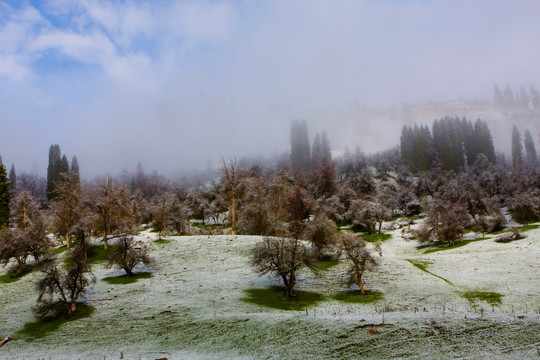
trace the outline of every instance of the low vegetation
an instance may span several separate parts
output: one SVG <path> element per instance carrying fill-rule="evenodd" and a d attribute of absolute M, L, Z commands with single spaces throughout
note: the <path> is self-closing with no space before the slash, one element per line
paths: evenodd
<path fill-rule="evenodd" d="M 293 300 L 286 295 L 286 289 L 282 287 L 273 286 L 261 289 L 258 288 L 245 290 L 246 296 L 243 301 L 265 307 L 282 310 L 291 310 L 302 311 L 308 308 L 316 305 L 320 302 L 326 299 L 323 295 L 315 292 L 303 291 L 296 291 Z"/>

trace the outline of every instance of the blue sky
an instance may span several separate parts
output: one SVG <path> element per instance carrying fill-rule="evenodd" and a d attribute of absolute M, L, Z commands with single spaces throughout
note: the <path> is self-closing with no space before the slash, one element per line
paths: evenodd
<path fill-rule="evenodd" d="M 223 156 L 277 152 L 288 149 L 289 122 L 302 117 L 309 122 L 311 133 L 327 128 L 331 141 L 375 151 L 398 141 L 394 132 L 383 141 L 372 135 L 378 132 L 375 124 L 365 124 L 371 132 L 350 134 L 346 124 L 363 120 L 355 111 L 359 104 L 378 107 L 399 106 L 403 103 L 475 97 L 489 99 L 494 83 L 540 87 L 540 51 L 538 45 L 540 2 L 533 0 L 504 1 L 482 0 L 411 1 L 321 0 L 289 1 L 118 1 L 84 0 L 0 1 L 0 154 L 9 167 L 13 162 L 19 171 L 36 171 L 44 175 L 49 144 L 57 143 L 68 156 L 77 155 L 84 175 L 88 176 L 134 168 L 140 160 L 146 169 L 167 173 L 179 168 L 203 167 Z"/>

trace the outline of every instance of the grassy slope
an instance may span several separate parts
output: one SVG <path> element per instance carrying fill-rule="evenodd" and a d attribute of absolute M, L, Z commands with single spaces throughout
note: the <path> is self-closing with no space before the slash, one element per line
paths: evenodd
<path fill-rule="evenodd" d="M 510 314 L 508 299 L 531 296 L 524 303 L 539 303 L 538 269 L 530 268 L 530 273 L 520 274 L 530 282 L 530 289 L 513 288 L 504 294 L 503 303 L 496 313 L 487 312 L 482 318 L 470 308 L 467 300 L 442 281 L 406 263 L 404 259 L 418 256 L 418 261 L 430 261 L 429 270 L 450 280 L 462 289 L 489 290 L 494 282 L 481 278 L 465 279 L 460 276 L 459 260 L 467 262 L 466 271 L 472 266 L 480 266 L 476 252 L 467 251 L 468 247 L 481 246 L 486 255 L 498 259 L 498 252 L 522 251 L 524 256 L 532 251 L 515 248 L 532 242 L 506 244 L 497 249 L 483 244 L 427 255 L 423 255 L 407 243 L 395 238 L 384 243 L 381 269 L 376 273 L 366 275 L 368 287 L 382 291 L 389 310 L 382 325 L 382 302 L 366 304 L 346 303 L 332 300 L 332 296 L 345 290 L 338 282 L 343 265 L 334 266 L 320 280 L 310 276 L 300 276 L 298 289 L 324 294 L 326 300 L 309 308 L 309 312 L 272 309 L 244 301 L 247 289 L 267 287 L 278 283 L 265 277 L 258 277 L 246 266 L 248 249 L 259 239 L 252 237 L 174 237 L 171 242 L 154 244 L 153 254 L 158 259 L 158 267 L 151 278 L 141 278 L 133 284 L 111 285 L 99 279 L 122 275 L 122 271 L 106 269 L 100 264 L 95 265 L 94 271 L 98 280 L 88 294 L 89 302 L 95 309 L 89 316 L 63 324 L 54 332 L 37 339 L 21 335 L 0 349 L 0 358 L 74 357 L 81 358 L 117 358 L 122 351 L 125 358 L 155 358 L 163 356 L 170 358 L 356 358 L 360 356 L 374 358 L 415 357 L 449 358 L 464 357 L 474 354 L 480 357 L 493 356 L 523 358 L 535 356 L 540 332 L 539 316 L 532 313 L 532 305 L 522 319 Z M 30 311 L 37 297 L 31 285 L 38 274 L 30 274 L 16 282 L 0 285 L 0 297 L 2 336 L 16 334 L 28 323 L 35 321 Z M 460 307 L 465 310 L 444 313 L 436 308 L 444 304 Z M 415 304 L 428 309 L 415 314 L 412 310 Z M 525 271 L 529 268 L 526 260 L 518 270 Z M 378 328 L 376 335 L 369 332 L 370 328 Z M 513 285 L 505 282 L 498 290 Z M 489 271 L 498 267 L 487 264 Z M 536 238 L 532 246 L 540 246 Z M 470 265 L 476 255 L 476 265 Z"/>

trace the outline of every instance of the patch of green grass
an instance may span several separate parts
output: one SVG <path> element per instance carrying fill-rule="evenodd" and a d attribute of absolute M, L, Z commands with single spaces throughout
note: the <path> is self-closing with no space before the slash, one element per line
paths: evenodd
<path fill-rule="evenodd" d="M 502 299 L 503 295 L 499 293 L 493 292 L 471 291 L 460 292 L 460 295 L 470 302 L 474 307 L 477 301 L 482 301 L 486 302 L 491 306 L 498 306 L 502 304 Z"/>
<path fill-rule="evenodd" d="M 192 225 L 197 228 L 209 230 L 223 229 L 226 227 L 222 224 L 207 224 L 197 223 L 193 223 Z"/>
<path fill-rule="evenodd" d="M 67 250 L 67 246 L 65 245 L 61 245 L 63 246 L 60 246 L 54 249 L 53 252 L 56 255 L 58 255 L 66 251 Z"/>
<path fill-rule="evenodd" d="M 102 281 L 112 285 L 121 285 L 134 283 L 138 281 L 140 279 L 145 279 L 150 278 L 154 275 L 153 274 L 149 272 L 139 272 L 141 273 L 136 273 L 129 277 L 125 275 L 110 277 L 103 278 Z"/>
<path fill-rule="evenodd" d="M 26 275 L 33 271 L 35 267 L 35 264 L 27 264 L 21 272 L 17 272 L 17 273 L 8 271 L 5 275 L 0 275 L 0 284 L 5 283 L 11 283 L 16 281 L 22 278 Z"/>
<path fill-rule="evenodd" d="M 348 303 L 352 303 L 367 304 L 373 303 L 383 299 L 384 295 L 383 293 L 375 290 L 367 290 L 365 295 L 363 295 L 357 290 L 355 291 L 351 291 L 341 292 L 333 296 L 334 299 L 337 300 Z"/>
<path fill-rule="evenodd" d="M 446 279 L 427 270 L 427 266 L 433 264 L 433 262 L 429 261 L 413 259 L 404 259 L 407 261 L 412 264 L 412 265 L 425 272 L 442 280 L 452 286 L 456 286 L 453 283 Z"/>
<path fill-rule="evenodd" d="M 61 326 L 66 323 L 90 316 L 94 312 L 95 308 L 91 306 L 82 303 L 78 303 L 76 312 L 73 316 L 69 317 L 65 314 L 65 308 L 59 307 L 59 310 L 64 311 L 32 322 L 27 322 L 24 326 L 15 336 L 16 338 L 37 339 L 42 338 L 55 331 Z"/>
<path fill-rule="evenodd" d="M 473 242 L 489 239 L 484 237 L 485 238 L 481 238 L 469 240 L 456 241 L 453 246 L 451 244 L 447 243 L 434 243 L 426 245 L 418 246 L 417 249 L 422 250 L 422 249 L 426 249 L 423 253 L 423 254 L 427 254 L 435 252 L 459 248 L 467 245 Z"/>
<path fill-rule="evenodd" d="M 104 249 L 104 246 L 100 245 L 93 245 L 88 248 L 87 253 L 87 264 L 94 264 L 104 262 L 113 254 L 116 249 L 116 246 L 110 244 L 107 250 Z"/>
<path fill-rule="evenodd" d="M 540 228 L 540 225 L 538 224 L 529 224 L 529 225 L 521 227 L 519 230 L 522 232 L 523 232 Z"/>
<path fill-rule="evenodd" d="M 255 288 L 244 290 L 248 297 L 241 299 L 245 302 L 255 304 L 260 306 L 283 310 L 296 310 L 300 311 L 306 308 L 317 304 L 325 299 L 324 295 L 315 292 L 303 291 L 295 291 L 296 297 L 295 299 L 290 299 L 286 297 L 284 287 L 272 286 L 267 288 Z"/>
<path fill-rule="evenodd" d="M 155 244 L 167 244 L 171 242 L 171 240 L 161 238 L 159 239 L 154 241 Z"/>
<path fill-rule="evenodd" d="M 318 269 L 323 271 L 331 268 L 339 264 L 339 260 L 337 257 L 329 255 L 325 255 L 322 259 L 316 262 L 315 265 Z"/>
<path fill-rule="evenodd" d="M 365 234 L 360 236 L 367 242 L 371 242 L 384 241 L 389 239 L 393 236 L 391 234 L 379 233 L 374 233 L 370 234 Z"/>

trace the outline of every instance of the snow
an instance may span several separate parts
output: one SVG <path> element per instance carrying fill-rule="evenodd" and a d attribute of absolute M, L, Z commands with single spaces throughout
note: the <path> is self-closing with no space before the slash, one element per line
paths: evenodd
<path fill-rule="evenodd" d="M 87 301 L 97 309 L 90 317 L 65 324 L 53 333 L 39 339 L 22 339 L 16 334 L 25 323 L 35 321 L 31 311 L 37 297 L 33 284 L 39 273 L 30 274 L 16 282 L 0 285 L 0 337 L 9 335 L 15 338 L 0 349 L 0 359 L 25 358 L 119 358 L 121 351 L 126 359 L 147 359 L 165 357 L 170 359 L 315 358 L 344 357 L 397 358 L 529 358 L 537 355 L 536 347 L 540 345 L 540 230 L 526 231 L 527 238 L 505 244 L 495 243 L 492 239 L 476 241 L 459 248 L 426 254 L 417 249 L 417 242 L 401 238 L 401 230 L 394 230 L 392 239 L 384 241 L 381 265 L 375 272 L 365 274 L 368 288 L 382 291 L 386 297 L 381 301 L 370 305 L 348 304 L 329 299 L 306 311 L 283 311 L 264 308 L 243 301 L 246 289 L 279 283 L 272 278 L 256 276 L 248 265 L 249 251 L 260 238 L 255 236 L 201 236 L 169 237 L 169 243 L 156 244 L 156 233 L 142 232 L 137 239 L 148 243 L 157 262 L 153 277 L 126 285 L 111 285 L 99 279 L 120 275 L 120 271 L 96 265 L 93 270 L 98 280 L 88 293 Z M 345 289 L 338 280 L 342 275 L 346 265 L 340 264 L 319 278 L 304 272 L 298 282 L 298 289 L 316 291 L 329 296 Z M 471 290 L 503 293 L 502 306 L 493 308 L 484 302 L 474 309 L 459 293 Z M 450 281 L 454 286 L 413 266 L 407 259 L 431 261 L 427 268 L 430 272 Z M 376 335 L 368 333 L 371 326 L 379 329 Z"/>

